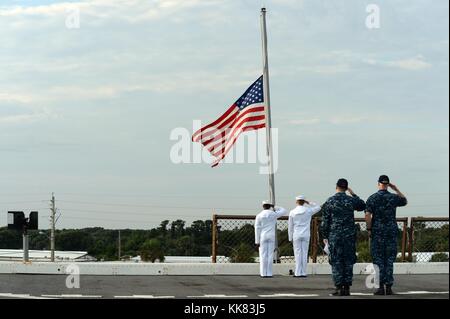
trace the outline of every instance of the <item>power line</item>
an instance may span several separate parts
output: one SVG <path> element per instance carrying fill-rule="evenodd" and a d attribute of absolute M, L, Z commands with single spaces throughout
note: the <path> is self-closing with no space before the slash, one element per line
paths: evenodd
<path fill-rule="evenodd" d="M 0 193 L 0 197 L 4 197 L 19 196 L 21 197 L 26 196 L 36 196 L 43 197 L 48 194 L 46 193 L 38 193 L 30 194 L 24 193 L 20 194 L 16 193 Z"/>
<path fill-rule="evenodd" d="M 180 216 L 180 214 L 176 213 L 145 213 L 128 212 L 108 211 L 89 210 L 67 209 L 60 209 L 62 210 L 71 212 L 86 213 L 90 213 L 107 214 L 109 215 L 114 214 L 133 215 L 141 216 L 156 217 L 173 216 L 177 216 L 181 218 L 186 216 Z M 203 215 L 189 215 L 189 217 L 196 217 L 211 216 L 206 213 Z M 65 214 L 64 218 L 68 217 Z"/>
<path fill-rule="evenodd" d="M 109 222 L 120 223 L 126 222 L 131 223 L 135 222 L 136 223 L 144 223 L 146 222 L 141 219 L 137 220 L 138 219 L 129 219 L 125 220 L 119 219 L 112 219 L 108 218 L 108 219 L 103 218 L 85 217 L 68 216 L 64 216 L 65 219 L 87 220 L 90 220 L 101 221 L 109 223 Z M 202 217 L 204 218 L 201 220 L 211 220 L 211 218 Z"/>
<path fill-rule="evenodd" d="M 60 200 L 60 202 L 70 203 L 77 204 L 94 205 L 105 206 L 113 206 L 130 207 L 155 208 L 176 209 L 180 209 L 203 210 L 210 210 L 214 211 L 219 210 L 227 210 L 248 211 L 253 211 L 258 210 L 258 207 L 254 208 L 217 207 L 216 208 L 212 207 L 202 207 L 180 206 L 172 206 L 158 205 L 136 204 L 114 203 L 87 202 L 83 201 L 74 201 Z M 405 206 L 410 208 L 429 207 L 447 207 L 448 203 L 444 204 L 437 204 L 411 205 Z"/>
<path fill-rule="evenodd" d="M 144 205 L 134 204 L 112 203 L 104 203 L 94 202 L 74 201 L 60 200 L 60 202 L 80 204 L 93 205 L 112 206 L 135 207 L 161 208 L 174 209 L 181 209 L 204 210 L 256 210 L 254 209 L 223 207 L 214 208 L 212 207 L 200 207 L 180 206 L 176 206 L 154 205 Z"/>
<path fill-rule="evenodd" d="M 34 201 L 21 201 L 5 202 L 0 202 L 0 204 L 8 204 L 6 205 L 12 204 L 16 204 L 33 203 L 41 203 L 46 201 L 42 200 L 36 200 Z"/>
<path fill-rule="evenodd" d="M 103 193 L 62 193 L 59 195 L 66 196 L 77 196 L 96 197 L 100 196 L 123 197 L 135 197 L 133 198 L 143 197 L 147 198 L 152 197 L 158 198 L 163 197 L 176 198 L 174 197 L 182 198 L 201 197 L 205 197 L 205 195 L 188 194 L 184 195 L 176 194 L 153 194 L 155 195 L 147 194 L 135 194 L 131 195 L 125 194 Z M 237 198 L 260 198 L 260 195 L 244 196 L 231 195 L 226 197 Z M 222 198 L 224 196 L 218 195 L 208 195 L 208 197 Z M 284 196 L 287 198 L 289 196 Z"/>

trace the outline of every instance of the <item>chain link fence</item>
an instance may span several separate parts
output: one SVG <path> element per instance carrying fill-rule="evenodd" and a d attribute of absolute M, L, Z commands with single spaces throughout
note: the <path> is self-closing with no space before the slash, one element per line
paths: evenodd
<path fill-rule="evenodd" d="M 448 261 L 449 218 L 422 218 L 416 217 L 410 219 L 406 218 L 397 218 L 398 230 L 398 249 L 397 262 L 415 262 Z M 213 244 L 212 249 L 214 263 L 250 263 L 259 261 L 258 252 L 255 246 L 254 220 L 256 216 L 213 215 Z M 277 224 L 278 256 L 277 263 L 291 263 L 295 262 L 292 244 L 288 240 L 288 217 L 279 218 Z M 309 263 L 328 263 L 328 257 L 324 251 L 323 239 L 320 232 L 321 217 L 312 218 L 311 227 L 311 236 L 309 252 Z M 370 242 L 364 218 L 355 218 L 357 249 L 357 262 L 372 262 L 370 250 Z M 408 228 L 408 221 L 411 222 Z"/>
<path fill-rule="evenodd" d="M 409 230 L 410 243 L 409 252 L 409 261 L 414 262 L 449 262 L 449 218 L 433 218 L 415 217 L 411 219 L 411 224 Z"/>
<path fill-rule="evenodd" d="M 239 263 L 248 263 L 256 261 L 257 253 L 254 246 L 255 237 L 254 232 L 254 217 L 250 216 L 213 216 L 213 245 L 212 249 L 213 255 L 213 262 L 222 263 L 232 262 Z"/>
<path fill-rule="evenodd" d="M 356 247 L 357 263 L 370 263 L 372 260 L 370 249 L 370 244 L 369 235 L 366 226 L 365 218 L 355 218 L 356 236 Z M 312 218 L 312 236 L 311 240 L 314 246 L 312 249 L 312 262 L 317 263 L 328 263 L 328 257 L 324 251 L 323 238 L 320 231 L 321 218 Z M 398 232 L 397 245 L 398 245 L 397 249 L 398 253 L 397 258 L 397 262 L 404 262 L 407 258 L 406 254 L 407 252 L 407 218 L 397 218 Z"/>
<path fill-rule="evenodd" d="M 254 222 L 255 216 L 228 216 L 224 215 L 220 216 L 216 215 L 213 218 L 213 262 L 222 263 L 246 263 L 259 262 L 258 251 L 255 245 L 255 239 Z M 278 253 L 278 257 L 277 262 L 285 263 L 294 262 L 293 251 L 292 245 L 288 240 L 288 220 L 286 216 L 278 220 L 277 225 Z"/>

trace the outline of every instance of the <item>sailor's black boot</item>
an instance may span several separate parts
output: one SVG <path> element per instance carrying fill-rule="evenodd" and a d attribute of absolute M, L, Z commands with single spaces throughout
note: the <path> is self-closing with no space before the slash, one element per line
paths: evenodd
<path fill-rule="evenodd" d="M 339 286 L 341 285 L 337 286 L 336 285 L 335 292 L 334 290 L 331 294 L 330 292 L 330 296 L 341 296 L 341 291 L 343 290 L 343 286 Z"/>
<path fill-rule="evenodd" d="M 380 285 L 380 286 L 374 294 L 375 295 L 385 295 L 385 290 L 384 285 Z"/>
<path fill-rule="evenodd" d="M 344 285 L 343 288 L 342 296 L 350 296 L 350 286 L 348 285 Z"/>
<path fill-rule="evenodd" d="M 392 285 L 386 285 L 386 287 L 385 294 L 388 295 L 392 295 L 394 294 L 392 290 Z"/>

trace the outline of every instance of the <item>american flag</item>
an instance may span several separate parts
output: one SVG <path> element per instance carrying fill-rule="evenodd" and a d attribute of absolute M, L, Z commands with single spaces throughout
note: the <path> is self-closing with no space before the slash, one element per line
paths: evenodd
<path fill-rule="evenodd" d="M 208 149 L 212 156 L 216 158 L 212 166 L 213 167 L 217 166 L 233 146 L 240 134 L 246 131 L 255 130 L 265 127 L 265 113 L 263 83 L 263 76 L 256 80 L 234 104 L 221 116 L 213 122 L 203 127 L 193 134 L 192 141 L 199 142 Z"/>

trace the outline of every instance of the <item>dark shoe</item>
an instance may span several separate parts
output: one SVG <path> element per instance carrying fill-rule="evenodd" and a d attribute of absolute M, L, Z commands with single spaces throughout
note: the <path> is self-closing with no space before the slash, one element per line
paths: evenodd
<path fill-rule="evenodd" d="M 341 293 L 343 289 L 343 287 L 341 286 L 336 286 L 335 291 L 331 293 L 330 292 L 330 296 L 339 296 L 343 295 Z"/>
<path fill-rule="evenodd" d="M 345 285 L 343 288 L 343 292 L 342 296 L 350 296 L 350 289 L 349 285 Z"/>
<path fill-rule="evenodd" d="M 392 290 L 392 286 L 391 285 L 387 286 L 389 285 L 386 285 L 386 289 L 385 294 L 388 295 L 392 295 L 394 294 Z"/>
<path fill-rule="evenodd" d="M 375 295 L 385 295 L 385 292 L 384 285 L 381 285 L 374 294 Z"/>

